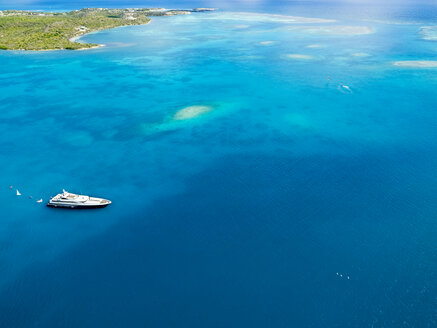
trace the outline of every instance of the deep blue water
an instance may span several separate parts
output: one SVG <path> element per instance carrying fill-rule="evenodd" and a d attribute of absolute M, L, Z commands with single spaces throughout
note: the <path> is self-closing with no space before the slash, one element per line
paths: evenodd
<path fill-rule="evenodd" d="M 434 63 L 437 51 L 437 41 L 425 40 L 420 28 L 433 25 L 436 8 L 429 5 L 375 6 L 283 2 L 228 5 L 218 13 L 156 18 L 149 25 L 118 28 L 88 35 L 81 40 L 107 45 L 102 48 L 84 51 L 28 52 L 0 52 L 0 211 L 0 327 L 435 327 L 437 323 L 437 113 L 437 68 L 395 66 L 397 61 Z M 35 202 L 58 193 L 63 189 L 109 198 L 114 203 L 105 209 L 92 211 L 53 210 Z M 24 8 L 61 10 L 98 4 L 44 2 L 20 5 Z M 186 120 L 177 120 L 175 114 L 190 106 L 203 106 L 211 111 Z M 336 22 L 294 22 L 287 16 L 270 16 L 265 13 L 331 18 Z M 206 3 L 167 3 L 164 7 L 198 7 Z M 238 11 L 258 12 L 252 17 Z M 110 2 L 113 7 L 129 6 Z M 429 36 L 437 35 L 431 27 Z"/>

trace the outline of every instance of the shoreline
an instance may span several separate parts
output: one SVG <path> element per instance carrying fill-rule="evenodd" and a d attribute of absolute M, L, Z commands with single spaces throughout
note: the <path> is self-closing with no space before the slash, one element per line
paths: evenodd
<path fill-rule="evenodd" d="M 159 16 L 169 16 L 214 11 L 214 8 L 197 8 L 189 10 L 170 10 L 162 8 L 131 8 L 119 9 L 97 8 L 83 8 L 62 13 L 50 12 L 43 13 L 19 10 L 0 10 L 0 50 L 11 51 L 33 51 L 78 50 L 98 49 L 107 45 L 103 44 L 94 44 L 79 41 L 84 35 L 119 27 L 148 25 L 152 17 Z"/>
<path fill-rule="evenodd" d="M 151 22 L 151 18 L 149 21 L 143 24 L 133 25 L 126 25 L 108 28 L 106 29 L 102 29 L 90 31 L 85 32 L 85 33 L 74 36 L 68 39 L 71 42 L 81 44 L 83 43 L 78 40 L 85 36 L 89 34 L 96 33 L 102 31 L 114 29 L 123 27 L 132 26 L 138 26 L 147 25 Z M 75 49 L 71 49 L 72 50 L 82 51 L 87 50 L 95 49 L 104 47 L 108 46 L 105 44 L 97 44 L 94 46 Z M 48 49 L 44 51 L 64 50 L 71 50 L 67 49 L 63 48 L 65 49 Z M 36 51 L 40 51 L 38 50 L 33 50 Z"/>
<path fill-rule="evenodd" d="M 102 48 L 108 46 L 105 44 L 97 44 L 90 47 L 85 47 L 74 49 L 63 48 L 49 49 L 3 49 L 3 51 L 18 51 L 29 52 L 27 51 L 34 52 L 40 52 L 45 51 L 43 52 L 56 51 L 82 51 L 95 49 Z M 122 27 L 131 26 L 140 26 L 149 24 L 151 22 L 151 18 L 149 21 L 143 24 L 133 25 L 125 25 L 96 30 L 88 31 L 82 34 L 79 34 L 68 39 L 68 41 L 79 44 L 83 44 L 84 43 L 77 41 L 81 38 L 86 35 L 102 31 L 109 30 Z"/>
<path fill-rule="evenodd" d="M 68 39 L 69 41 L 74 43 L 83 44 L 83 43 L 79 41 L 82 37 L 86 36 L 86 35 L 102 31 L 109 30 L 122 27 L 129 26 L 138 26 L 147 25 L 151 22 L 151 18 L 149 21 L 143 24 L 133 25 L 126 25 L 103 29 L 96 30 L 90 31 L 85 32 L 87 33 L 79 34 Z M 91 47 L 86 47 L 75 49 L 70 49 L 79 51 L 90 50 L 104 47 L 108 46 L 105 44 L 97 44 Z M 65 49 L 48 49 L 45 51 L 64 50 L 71 50 L 69 49 L 63 48 Z"/>

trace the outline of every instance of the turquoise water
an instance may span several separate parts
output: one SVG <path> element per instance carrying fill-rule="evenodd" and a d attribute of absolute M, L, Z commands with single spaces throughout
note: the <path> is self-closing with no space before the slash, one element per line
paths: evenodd
<path fill-rule="evenodd" d="M 0 320 L 5 327 L 243 327 L 431 327 L 436 325 L 437 229 L 437 114 L 437 68 L 417 67 L 417 61 L 434 61 L 437 51 L 437 42 L 425 38 L 420 28 L 432 25 L 423 9 L 394 15 L 374 14 L 352 20 L 341 7 L 326 11 L 302 5 L 296 10 L 300 16 L 332 19 L 336 21 L 297 21 L 285 16 L 269 16 L 264 12 L 294 14 L 273 6 L 253 16 L 232 11 L 153 19 L 149 25 L 118 28 L 87 35 L 81 40 L 106 46 L 88 51 L 0 52 L 0 206 L 2 210 L 0 234 Z M 35 200 L 46 200 L 63 189 L 112 199 L 113 204 L 102 210 L 77 212 L 49 209 Z M 190 106 L 202 106 L 198 116 L 178 120 L 176 114 Z M 408 66 L 395 66 L 396 61 L 408 61 Z"/>

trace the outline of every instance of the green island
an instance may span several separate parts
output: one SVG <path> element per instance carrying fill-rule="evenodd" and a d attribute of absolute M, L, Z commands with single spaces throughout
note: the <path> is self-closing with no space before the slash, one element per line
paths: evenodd
<path fill-rule="evenodd" d="M 211 8 L 200 8 L 189 10 L 168 10 L 163 8 L 119 9 L 93 8 L 86 8 L 79 10 L 75 10 L 68 12 L 37 12 L 31 11 L 9 10 L 0 11 L 0 50 L 59 50 L 63 49 L 74 50 L 94 48 L 101 45 L 96 44 L 75 42 L 75 38 L 87 33 L 117 27 L 131 25 L 140 25 L 147 24 L 150 20 L 149 16 L 170 16 L 184 14 L 190 14 L 194 12 L 203 12 L 215 10 Z"/>

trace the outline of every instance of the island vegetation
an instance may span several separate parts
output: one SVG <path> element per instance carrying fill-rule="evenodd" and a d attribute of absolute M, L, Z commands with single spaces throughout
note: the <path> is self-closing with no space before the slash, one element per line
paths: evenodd
<path fill-rule="evenodd" d="M 92 48 L 100 45 L 95 44 L 75 42 L 75 38 L 84 34 L 96 31 L 122 26 L 147 24 L 150 20 L 149 16 L 168 16 L 214 10 L 209 8 L 199 8 L 191 10 L 167 10 L 163 8 L 139 9 L 116 9 L 94 8 L 86 8 L 67 12 L 40 12 L 9 10 L 0 11 L 0 49 L 5 50 L 46 50 L 69 49 L 71 50 Z"/>

